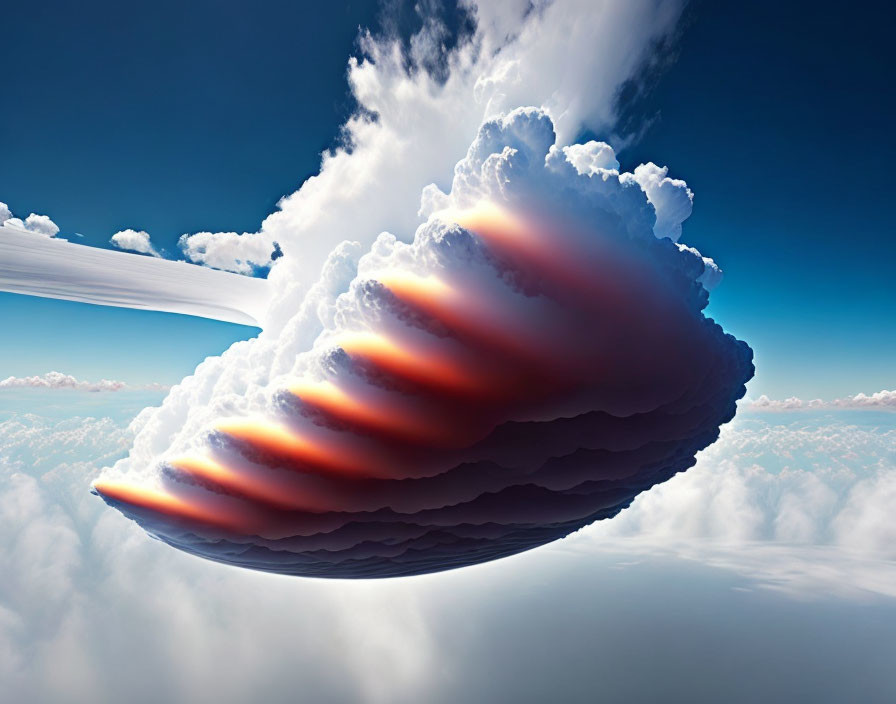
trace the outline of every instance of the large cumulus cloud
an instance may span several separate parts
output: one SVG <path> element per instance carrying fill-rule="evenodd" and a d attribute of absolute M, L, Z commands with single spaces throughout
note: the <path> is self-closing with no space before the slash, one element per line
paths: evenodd
<path fill-rule="evenodd" d="M 426 219 L 409 244 L 383 233 L 356 266 L 357 248 L 345 244 L 332 255 L 324 277 L 285 328 L 234 348 L 172 394 L 174 400 L 149 417 L 134 452 L 96 485 L 101 495 L 167 543 L 212 559 L 275 572 L 341 577 L 392 576 L 447 569 L 508 555 L 557 539 L 597 519 L 614 516 L 640 492 L 693 465 L 695 453 L 717 439 L 720 424 L 730 420 L 752 374 L 751 351 L 701 314 L 708 301 L 703 257 L 669 239 L 689 213 L 674 190 L 691 202 L 684 182 L 621 173 L 608 145 L 596 143 L 558 148 L 552 121 L 544 111 L 529 107 L 486 122 L 455 172 L 450 193 L 426 188 L 421 212 Z M 172 416 L 182 419 L 179 432 L 171 432 Z"/>

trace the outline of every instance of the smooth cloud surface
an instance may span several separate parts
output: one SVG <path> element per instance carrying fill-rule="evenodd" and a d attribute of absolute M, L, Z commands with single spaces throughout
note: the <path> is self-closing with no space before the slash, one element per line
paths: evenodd
<path fill-rule="evenodd" d="M 301 313 L 263 349 L 268 369 L 254 365 L 255 387 L 221 393 L 239 359 L 222 359 L 215 390 L 206 404 L 187 401 L 185 430 L 152 458 L 135 453 L 95 485 L 99 494 L 167 543 L 218 561 L 282 573 L 342 577 L 395 576 L 448 569 L 511 554 L 557 539 L 597 519 L 613 516 L 640 492 L 693 465 L 695 453 L 716 439 L 719 425 L 731 419 L 752 370 L 750 350 L 701 314 L 709 295 L 698 281 L 705 271 L 703 259 L 665 236 L 689 213 L 671 191 L 650 203 L 651 188 L 679 189 L 690 200 L 684 182 L 642 185 L 637 175 L 618 173 L 611 148 L 598 142 L 564 150 L 556 145 L 552 122 L 544 112 L 530 107 L 485 123 L 455 174 L 450 194 L 428 187 L 422 200 L 429 216 L 409 245 L 383 233 L 353 272 L 345 252 L 336 252 L 319 287 L 331 293 L 315 302 L 321 329 L 309 352 L 295 344 L 317 326 Z M 332 286 L 354 274 L 344 294 Z M 159 444 L 164 436 L 148 425 Z"/>

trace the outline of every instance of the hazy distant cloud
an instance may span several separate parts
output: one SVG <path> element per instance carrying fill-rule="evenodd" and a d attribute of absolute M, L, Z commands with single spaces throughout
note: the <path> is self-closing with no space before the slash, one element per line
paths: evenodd
<path fill-rule="evenodd" d="M 595 525 L 594 535 L 638 536 L 664 541 L 703 539 L 721 543 L 764 541 L 847 547 L 889 559 L 896 556 L 896 543 L 881 539 L 896 530 L 896 521 L 879 512 L 891 499 L 892 489 L 877 491 L 895 484 L 896 468 L 892 451 L 896 437 L 896 430 L 856 426 L 838 419 L 819 424 L 808 422 L 793 425 L 753 421 L 737 421 L 724 429 L 718 442 L 700 453 L 696 466 L 635 499 L 632 506 L 614 519 Z M 859 536 L 853 529 L 863 513 L 876 517 Z"/>
<path fill-rule="evenodd" d="M 53 237 L 59 232 L 59 228 L 48 216 L 32 213 L 24 220 L 13 216 L 7 204 L 0 202 L 0 229 L 5 228 L 13 228 L 48 237 Z"/>
<path fill-rule="evenodd" d="M 760 411 L 789 411 L 808 410 L 845 409 L 861 410 L 865 409 L 882 410 L 896 410 L 896 390 L 882 390 L 869 395 L 862 393 L 853 396 L 827 401 L 820 399 L 805 400 L 795 397 L 779 400 L 771 399 L 765 394 L 752 401 L 744 401 L 740 406 L 745 409 Z"/>
<path fill-rule="evenodd" d="M 45 374 L 25 377 L 8 377 L 0 381 L 0 389 L 19 389 L 26 388 L 49 389 L 66 389 L 95 392 L 139 390 L 166 390 L 170 387 L 158 384 L 132 385 L 124 382 L 104 379 L 96 382 L 83 381 L 72 376 L 54 371 Z"/>
<path fill-rule="evenodd" d="M 162 256 L 152 245 L 149 234 L 144 231 L 136 231 L 132 229 L 127 229 L 116 233 L 111 237 L 110 242 L 116 247 L 125 250 L 132 251 L 157 257 Z"/>

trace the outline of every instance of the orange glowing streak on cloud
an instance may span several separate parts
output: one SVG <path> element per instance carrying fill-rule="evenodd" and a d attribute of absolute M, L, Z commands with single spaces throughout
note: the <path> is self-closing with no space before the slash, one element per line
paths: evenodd
<path fill-rule="evenodd" d="M 486 344 L 517 355 L 528 355 L 529 349 L 526 341 L 506 330 L 509 313 L 485 310 L 487 301 L 472 302 L 468 295 L 433 276 L 422 277 L 398 272 L 388 272 L 376 278 L 399 299 L 429 315 L 462 334 L 473 337 Z"/>
<path fill-rule="evenodd" d="M 375 333 L 358 333 L 340 338 L 338 344 L 350 356 L 359 356 L 368 360 L 384 370 L 416 382 L 463 392 L 476 392 L 482 389 L 484 380 L 476 377 L 453 360 L 438 357 L 432 350 L 418 351 L 408 346 L 404 346 L 383 335 Z"/>
<path fill-rule="evenodd" d="M 178 518 L 210 525 L 237 532 L 246 532 L 250 527 L 248 521 L 235 515 L 201 506 L 160 489 L 154 489 L 121 482 L 98 480 L 94 485 L 95 490 L 104 497 L 173 518 Z"/>
<path fill-rule="evenodd" d="M 545 231 L 550 229 L 548 224 L 530 223 L 490 202 L 483 202 L 468 210 L 446 210 L 436 214 L 442 221 L 453 222 L 475 233 L 499 249 L 512 253 L 537 266 L 541 276 L 546 274 L 559 284 L 573 285 L 584 290 L 593 289 L 594 279 L 591 266 L 576 253 L 564 250 L 562 240 L 557 237 L 545 237 Z"/>
<path fill-rule="evenodd" d="M 380 463 L 373 457 L 350 451 L 345 447 L 313 440 L 284 427 L 262 420 L 254 421 L 237 420 L 222 422 L 216 425 L 216 430 L 242 441 L 260 450 L 335 473 L 358 477 L 388 476 L 388 471 L 378 466 Z"/>
<path fill-rule="evenodd" d="M 422 439 L 434 439 L 444 434 L 430 422 L 425 421 L 419 414 L 415 415 L 411 410 L 402 409 L 395 403 L 390 404 L 384 401 L 366 402 L 351 395 L 330 381 L 312 382 L 305 381 L 289 387 L 289 391 L 307 403 L 337 418 L 379 431 Z"/>
<path fill-rule="evenodd" d="M 169 462 L 170 466 L 188 475 L 209 481 L 243 496 L 247 499 L 265 502 L 280 508 L 313 510 L 321 508 L 309 501 L 307 497 L 298 497 L 296 487 L 289 487 L 277 482 L 239 472 L 210 459 L 195 457 L 185 457 Z"/>

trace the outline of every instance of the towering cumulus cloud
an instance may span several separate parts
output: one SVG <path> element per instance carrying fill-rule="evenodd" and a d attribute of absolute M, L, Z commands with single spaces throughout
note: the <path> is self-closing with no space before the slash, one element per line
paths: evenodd
<path fill-rule="evenodd" d="M 362 258 L 349 244 L 333 253 L 321 279 L 286 326 L 225 354 L 173 392 L 190 399 L 189 410 L 174 431 L 162 410 L 145 419 L 133 453 L 95 483 L 97 494 L 172 546 L 221 562 L 288 574 L 333 577 L 386 577 L 439 571 L 507 556 L 565 536 L 592 521 L 616 515 L 639 493 L 693 465 L 695 453 L 715 440 L 752 375 L 751 350 L 701 314 L 709 299 L 702 282 L 708 265 L 697 252 L 672 242 L 690 211 L 690 193 L 681 181 L 619 172 L 612 149 L 598 142 L 558 148 L 551 120 L 539 109 L 522 109 L 486 122 L 456 170 L 449 195 L 429 186 L 423 193 L 422 222 L 410 244 L 384 232 Z"/>

